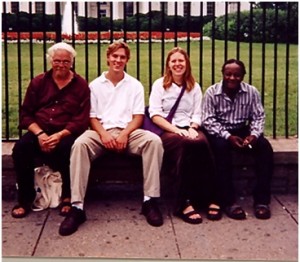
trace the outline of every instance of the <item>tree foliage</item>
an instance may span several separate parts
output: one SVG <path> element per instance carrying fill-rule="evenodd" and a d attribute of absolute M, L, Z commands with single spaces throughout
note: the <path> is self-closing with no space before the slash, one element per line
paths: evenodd
<path fill-rule="evenodd" d="M 214 37 L 215 39 L 224 40 L 250 42 L 263 42 L 294 43 L 298 43 L 298 3 L 292 3 L 289 11 L 286 3 L 280 3 L 276 10 L 273 3 L 263 3 L 264 9 L 260 8 L 263 4 L 258 4 L 254 10 L 253 8 L 253 14 L 251 18 L 250 11 L 244 11 L 240 13 L 239 22 L 237 13 L 233 13 L 215 18 L 215 25 L 213 29 L 213 22 L 211 22 L 205 25 L 203 31 L 206 36 Z M 226 17 L 228 22 L 226 24 Z"/>

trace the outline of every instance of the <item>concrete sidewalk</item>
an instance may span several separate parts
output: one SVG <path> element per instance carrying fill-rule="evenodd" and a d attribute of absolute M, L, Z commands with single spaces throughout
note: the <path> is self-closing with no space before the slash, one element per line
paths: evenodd
<path fill-rule="evenodd" d="M 63 217 L 58 216 L 58 210 L 54 209 L 31 213 L 25 218 L 18 220 L 11 217 L 10 212 L 15 202 L 7 200 L 2 200 L 2 254 L 5 261 L 15 261 L 10 259 L 21 257 L 26 258 L 90 258 L 144 260 L 152 259 L 159 260 L 186 260 L 190 259 L 203 260 L 256 260 L 297 261 L 298 257 L 298 198 L 296 194 L 282 195 L 273 195 L 271 204 L 272 216 L 270 220 L 257 220 L 253 214 L 251 197 L 240 198 L 239 202 L 249 214 L 245 221 L 237 221 L 230 219 L 224 215 L 222 220 L 216 222 L 208 221 L 203 211 L 204 222 L 199 225 L 190 225 L 173 216 L 169 208 L 168 199 L 161 198 L 160 204 L 164 217 L 164 226 L 156 228 L 148 225 L 144 218 L 140 213 L 142 194 L 141 185 L 111 184 L 103 184 L 93 188 L 87 197 L 86 208 L 88 220 L 80 226 L 79 230 L 71 236 L 63 237 L 58 234 L 58 229 Z"/>

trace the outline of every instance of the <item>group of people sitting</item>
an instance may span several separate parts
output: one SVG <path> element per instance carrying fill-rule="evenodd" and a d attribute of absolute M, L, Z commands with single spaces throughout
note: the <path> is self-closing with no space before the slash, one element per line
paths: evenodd
<path fill-rule="evenodd" d="M 51 66 L 50 70 L 33 78 L 28 87 L 20 112 L 20 128 L 28 131 L 16 142 L 12 154 L 17 177 L 18 193 L 18 204 L 14 206 L 11 213 L 14 218 L 23 218 L 30 212 L 36 193 L 34 187 L 34 179 L 35 157 L 46 156 L 54 168 L 61 173 L 63 183 L 60 210 L 60 214 L 65 217 L 59 228 L 59 234 L 63 236 L 73 234 L 86 219 L 84 203 L 92 161 L 110 151 L 140 155 L 143 163 L 143 195 L 141 212 L 151 226 L 163 226 L 163 216 L 159 208 L 158 199 L 161 193 L 160 176 L 162 168 L 166 169 L 169 176 L 176 181 L 176 204 L 173 211 L 175 215 L 187 223 L 196 224 L 202 223 L 201 206 L 205 206 L 207 218 L 211 220 L 221 220 L 223 213 L 233 219 L 246 219 L 246 213 L 242 207 L 237 205 L 232 174 L 232 150 L 251 155 L 255 158 L 256 183 L 253 193 L 253 206 L 255 216 L 260 219 L 270 219 L 270 186 L 273 164 L 273 149 L 263 134 L 265 115 L 258 90 L 253 86 L 242 81 L 246 73 L 245 65 L 241 61 L 234 59 L 227 60 L 222 67 L 223 80 L 207 88 L 203 96 L 201 88 L 194 78 L 189 57 L 186 51 L 179 47 L 174 47 L 167 55 L 164 75 L 153 83 L 149 100 L 149 115 L 154 124 L 164 131 L 159 135 L 142 128 L 145 110 L 144 88 L 140 81 L 126 73 L 125 69 L 130 57 L 130 50 L 126 42 L 115 42 L 109 45 L 106 52 L 108 69 L 89 84 L 72 69 L 76 52 L 71 45 L 61 42 L 49 47 L 47 55 Z M 171 120 L 167 117 L 173 112 Z M 176 107 L 174 114 L 174 103 Z"/>

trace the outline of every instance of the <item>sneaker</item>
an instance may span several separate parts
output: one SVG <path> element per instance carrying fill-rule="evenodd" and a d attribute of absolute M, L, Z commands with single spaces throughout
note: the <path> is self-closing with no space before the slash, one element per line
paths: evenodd
<path fill-rule="evenodd" d="M 80 209 L 73 206 L 72 206 L 71 210 L 68 212 L 67 216 L 61 224 L 59 230 L 59 234 L 63 236 L 71 235 L 72 234 L 77 231 L 78 227 L 83 223 L 86 221 L 86 216 L 85 211 Z"/>
<path fill-rule="evenodd" d="M 150 225 L 158 227 L 162 225 L 163 223 L 163 218 L 161 213 L 158 207 L 155 199 L 151 198 L 151 199 L 144 202 L 143 202 L 141 214 L 145 215 L 147 221 Z"/>

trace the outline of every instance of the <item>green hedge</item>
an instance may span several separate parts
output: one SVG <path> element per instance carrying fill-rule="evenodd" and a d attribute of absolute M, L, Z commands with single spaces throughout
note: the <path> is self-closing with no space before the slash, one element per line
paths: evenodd
<path fill-rule="evenodd" d="M 298 9 L 298 5 L 294 5 L 291 10 L 288 24 L 287 14 L 287 10 L 278 10 L 278 22 L 275 21 L 275 8 L 266 9 L 266 17 L 265 30 L 263 30 L 263 9 L 254 9 L 252 19 L 252 35 L 250 28 L 250 12 L 246 11 L 240 12 L 240 27 L 237 34 L 237 13 L 232 13 L 227 15 L 228 22 L 227 29 L 227 40 L 232 41 L 251 42 L 261 42 L 263 41 L 271 43 L 275 42 L 282 43 L 298 43 Z M 169 31 L 200 32 L 203 26 L 203 35 L 213 37 L 212 16 L 192 16 L 188 18 L 180 16 L 171 16 L 163 15 L 161 11 L 152 11 L 146 14 L 137 14 L 131 17 L 126 17 L 126 24 L 122 19 L 114 20 L 112 31 L 118 31 L 122 30 L 131 31 L 149 31 L 149 21 L 151 21 L 151 31 Z M 11 31 L 29 32 L 52 31 L 56 31 L 56 26 L 55 15 L 44 15 L 44 23 L 42 14 L 30 14 L 23 12 L 19 12 L 19 24 L 16 14 L 6 14 L 6 23 L 3 22 L 4 14 L 2 14 L 2 32 Z M 78 17 L 79 31 L 106 31 L 111 30 L 111 23 L 110 18 L 105 17 L 101 17 L 99 22 L 97 18 L 92 18 Z M 214 39 L 225 40 L 225 15 L 215 18 Z"/>
<path fill-rule="evenodd" d="M 43 21 L 43 15 L 41 14 L 34 14 L 30 15 L 30 14 L 25 12 L 21 12 L 20 11 L 18 19 L 16 14 L 14 13 L 8 13 L 6 14 L 2 13 L 2 32 L 15 31 L 26 32 L 30 32 L 30 31 L 34 32 L 51 31 L 55 31 L 55 15 L 45 15 L 45 21 Z M 4 19 L 4 17 L 6 19 L 6 23 Z M 19 22 L 18 24 L 18 20 L 19 18 Z M 31 18 L 31 23 L 30 21 Z"/>
<path fill-rule="evenodd" d="M 127 30 L 128 31 L 135 31 L 138 29 L 141 31 L 149 31 L 149 22 L 151 18 L 151 30 L 156 31 L 181 31 L 200 32 L 204 24 L 212 20 L 213 16 L 191 16 L 190 18 L 179 16 L 171 16 L 163 15 L 161 11 L 152 11 L 146 14 L 137 14 L 131 17 L 126 17 L 126 23 L 125 25 L 123 19 L 113 20 L 113 31 Z M 33 14 L 31 15 L 25 12 L 19 12 L 19 23 L 17 23 L 17 14 L 6 14 L 6 23 L 4 23 L 4 14 L 2 14 L 2 32 L 13 31 L 27 32 L 32 31 L 32 32 L 49 31 L 56 31 L 55 15 L 45 15 L 45 24 L 43 21 L 43 14 Z M 92 18 L 78 17 L 79 31 L 107 31 L 111 29 L 110 18 L 106 17 L 101 17 L 99 22 L 97 18 Z M 164 19 L 164 23 L 162 23 L 162 19 Z"/>

